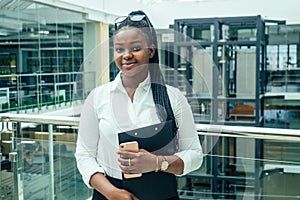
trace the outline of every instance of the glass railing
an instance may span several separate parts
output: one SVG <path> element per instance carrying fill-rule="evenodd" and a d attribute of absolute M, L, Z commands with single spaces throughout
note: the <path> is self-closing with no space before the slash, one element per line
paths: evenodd
<path fill-rule="evenodd" d="M 89 92 L 95 87 L 95 72 L 65 72 L 63 73 L 43 73 L 21 74 L 0 75 L 0 112 L 5 113 L 9 112 L 12 113 L 37 113 L 59 109 L 62 107 L 71 106 L 75 102 L 79 100 L 84 100 Z"/>
<path fill-rule="evenodd" d="M 181 199 L 297 199 L 300 195 L 299 187 L 300 179 L 300 130 L 233 126 L 223 126 L 196 124 L 204 153 L 204 161 L 200 169 L 189 174 L 178 178 L 178 189 Z M 74 156 L 77 134 L 78 118 L 68 117 L 46 116 L 23 114 L 1 114 L 1 136 L 0 140 L 1 148 L 0 199 L 10 200 L 25 199 L 88 199 L 93 192 L 85 186 L 77 169 Z"/>
<path fill-rule="evenodd" d="M 204 161 L 200 169 L 187 175 L 186 177 L 182 178 L 184 181 L 179 189 L 184 199 L 279 199 L 295 199 L 299 198 L 300 192 L 297 185 L 300 183 L 300 159 L 299 155 L 300 149 L 300 130 L 251 127 L 233 126 L 209 125 L 197 124 L 198 131 L 205 156 Z"/>
<path fill-rule="evenodd" d="M 28 200 L 32 199 L 86 199 L 91 196 L 91 192 L 83 183 L 80 175 L 77 170 L 74 156 L 76 136 L 76 131 L 78 120 L 72 117 L 58 117 L 22 114 L 2 114 L 1 121 L 2 121 L 1 128 L 1 173 L 0 180 L 1 190 L 0 188 L 1 199 L 15 200 L 18 199 L 24 199 Z"/>

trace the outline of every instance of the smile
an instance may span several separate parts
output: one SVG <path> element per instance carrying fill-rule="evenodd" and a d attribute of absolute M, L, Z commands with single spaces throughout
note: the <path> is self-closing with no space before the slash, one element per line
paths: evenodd
<path fill-rule="evenodd" d="M 132 67 L 135 63 L 122 63 L 122 66 L 128 68 L 128 67 Z"/>

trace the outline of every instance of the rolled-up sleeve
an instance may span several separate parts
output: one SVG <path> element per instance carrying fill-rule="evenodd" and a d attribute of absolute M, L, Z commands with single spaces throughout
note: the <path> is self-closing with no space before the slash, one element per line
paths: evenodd
<path fill-rule="evenodd" d="M 183 175 L 198 169 L 201 165 L 203 161 L 203 154 L 202 149 L 197 132 L 191 108 L 186 98 L 178 89 L 174 89 L 171 95 L 175 95 L 171 99 L 173 111 L 178 125 L 178 135 L 179 151 L 175 155 L 179 156 L 183 160 L 184 166 Z"/>
<path fill-rule="evenodd" d="M 91 176 L 97 172 L 105 173 L 103 169 L 99 164 L 96 159 L 99 139 L 100 135 L 99 134 L 98 122 L 98 118 L 94 108 L 94 104 L 93 91 L 88 97 L 85 102 L 83 106 L 80 118 L 79 126 L 78 139 L 77 138 L 75 157 L 76 157 L 77 167 L 79 171 L 82 176 L 84 183 L 90 188 L 91 188 L 90 184 L 90 180 Z"/>

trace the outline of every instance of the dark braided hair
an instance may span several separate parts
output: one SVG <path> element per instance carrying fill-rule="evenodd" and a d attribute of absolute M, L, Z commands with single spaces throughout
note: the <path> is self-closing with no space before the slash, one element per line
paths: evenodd
<path fill-rule="evenodd" d="M 172 120 L 173 124 L 173 129 L 174 137 L 176 137 L 178 128 L 174 114 L 171 105 L 169 97 L 165 83 L 159 64 L 159 58 L 157 49 L 156 49 L 155 53 L 153 57 L 149 59 L 149 71 L 150 75 L 151 87 L 153 98 L 156 108 L 156 112 L 161 122 L 165 121 Z M 119 24 L 115 34 L 124 27 L 133 27 L 140 28 L 145 34 L 148 38 L 148 45 L 154 44 L 156 48 L 157 48 L 157 37 L 153 26 L 150 21 L 146 15 L 143 11 L 133 11 L 127 16 L 134 15 L 145 15 L 145 18 L 140 21 L 131 21 L 128 16 L 126 20 L 125 20 Z"/>

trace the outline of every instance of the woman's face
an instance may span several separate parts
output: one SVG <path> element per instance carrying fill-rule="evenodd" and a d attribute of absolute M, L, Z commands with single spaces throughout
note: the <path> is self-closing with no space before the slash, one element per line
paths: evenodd
<path fill-rule="evenodd" d="M 148 74 L 148 66 L 149 58 L 152 58 L 155 52 L 154 44 L 149 47 L 146 35 L 142 31 L 137 28 L 133 27 L 129 27 L 119 31 L 114 37 L 114 59 L 117 66 L 123 73 L 123 75 L 130 77 L 138 76 L 142 74 L 145 75 L 146 71 Z"/>

